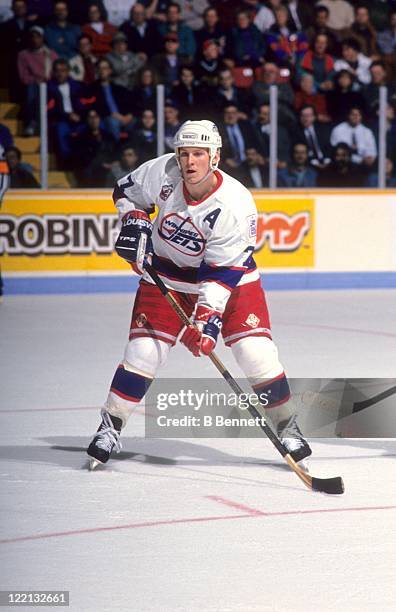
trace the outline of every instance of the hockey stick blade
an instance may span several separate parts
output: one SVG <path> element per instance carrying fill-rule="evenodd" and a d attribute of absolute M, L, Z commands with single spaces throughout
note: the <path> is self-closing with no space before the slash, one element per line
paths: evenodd
<path fill-rule="evenodd" d="M 311 476 L 300 467 L 288 453 L 284 457 L 290 467 L 304 483 L 309 488 L 314 491 L 330 494 L 343 494 L 345 489 L 343 481 L 341 477 L 319 478 Z"/>
<path fill-rule="evenodd" d="M 324 479 L 312 477 L 312 489 L 316 491 L 321 492 L 328 494 L 343 494 L 345 489 L 343 481 L 341 477 L 335 477 Z"/>
<path fill-rule="evenodd" d="M 329 494 L 342 494 L 344 491 L 344 485 L 341 477 L 335 477 L 324 479 L 313 477 L 306 472 L 295 462 L 282 443 L 266 422 L 261 422 L 259 426 L 278 451 L 287 462 L 289 466 L 304 483 L 308 488 L 312 490 Z M 150 263 L 146 261 L 145 266 L 146 270 L 165 298 L 185 325 L 190 325 L 190 319 L 179 304 L 158 275 Z M 213 351 L 209 356 L 209 358 L 226 381 L 237 395 L 243 393 L 237 382 Z M 248 410 L 253 417 L 261 418 L 261 416 L 254 406 L 249 403 Z"/>

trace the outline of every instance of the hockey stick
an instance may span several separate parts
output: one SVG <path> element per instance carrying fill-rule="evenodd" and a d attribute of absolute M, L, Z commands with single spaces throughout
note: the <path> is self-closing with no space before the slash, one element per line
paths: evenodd
<path fill-rule="evenodd" d="M 262 430 L 285 460 L 289 466 L 305 484 L 309 489 L 330 494 L 342 494 L 344 491 L 344 485 L 341 477 L 325 478 L 326 479 L 313 477 L 308 474 L 296 463 L 287 450 L 259 412 L 252 404 L 248 403 L 248 412 L 255 418 L 259 419 L 258 422 Z M 191 325 L 191 322 L 188 316 L 158 275 L 152 265 L 146 262 L 145 269 L 166 299 L 179 317 L 186 326 Z M 216 355 L 212 352 L 209 357 L 212 362 L 230 386 L 237 396 L 243 395 L 243 391 L 231 374 Z"/>

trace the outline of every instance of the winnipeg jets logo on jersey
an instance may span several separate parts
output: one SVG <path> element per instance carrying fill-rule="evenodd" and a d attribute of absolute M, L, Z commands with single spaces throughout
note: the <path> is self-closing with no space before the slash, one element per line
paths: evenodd
<path fill-rule="evenodd" d="M 175 213 L 170 213 L 161 220 L 158 230 L 158 235 L 172 247 L 184 255 L 195 256 L 203 254 L 205 245 L 205 239 L 203 235 L 193 223 L 190 217 L 185 218 Z"/>
<path fill-rule="evenodd" d="M 248 190 L 234 179 L 221 171 L 216 171 L 217 184 L 214 189 L 200 200 L 191 200 L 186 192 L 176 158 L 173 154 L 167 154 L 154 160 L 148 161 L 119 182 L 116 197 L 117 207 L 121 216 L 135 208 L 148 211 L 154 202 L 159 211 L 153 225 L 152 242 L 154 253 L 155 266 L 169 288 L 195 294 L 200 290 L 218 295 L 228 295 L 233 286 L 258 280 L 258 273 L 251 255 L 254 250 L 257 213 L 252 196 Z M 152 282 L 147 273 L 143 279 Z M 207 297 L 207 303 L 213 302 Z"/>
<path fill-rule="evenodd" d="M 173 191 L 174 188 L 172 184 L 164 184 L 161 189 L 161 191 L 159 197 L 164 201 L 166 201 Z"/>

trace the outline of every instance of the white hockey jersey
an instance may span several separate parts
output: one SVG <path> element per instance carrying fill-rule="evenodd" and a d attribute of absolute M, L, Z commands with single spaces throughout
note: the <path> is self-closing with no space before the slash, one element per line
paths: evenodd
<path fill-rule="evenodd" d="M 155 204 L 158 208 L 158 214 L 154 222 L 152 238 L 154 253 L 152 264 L 168 288 L 181 292 L 198 294 L 198 303 L 223 313 L 230 293 L 234 287 L 259 278 L 252 255 L 256 240 L 257 210 L 251 194 L 241 183 L 220 170 L 216 170 L 217 187 L 200 201 L 191 201 L 186 189 L 174 154 L 167 154 L 143 164 L 137 169 L 119 180 L 112 195 L 121 217 L 134 208 L 152 212 Z M 143 277 L 145 281 L 152 282 L 146 272 Z"/>

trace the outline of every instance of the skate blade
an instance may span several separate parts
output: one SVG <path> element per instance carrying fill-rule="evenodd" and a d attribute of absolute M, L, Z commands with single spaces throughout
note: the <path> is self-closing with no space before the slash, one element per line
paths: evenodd
<path fill-rule="evenodd" d="M 306 459 L 302 459 L 302 460 L 297 463 L 297 464 L 304 472 L 309 473 L 309 461 Z"/>
<path fill-rule="evenodd" d="M 96 467 L 100 465 L 103 465 L 103 463 L 94 458 L 91 458 L 89 461 L 89 471 L 91 471 L 95 470 Z"/>

